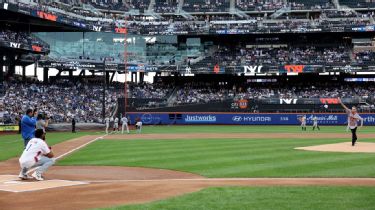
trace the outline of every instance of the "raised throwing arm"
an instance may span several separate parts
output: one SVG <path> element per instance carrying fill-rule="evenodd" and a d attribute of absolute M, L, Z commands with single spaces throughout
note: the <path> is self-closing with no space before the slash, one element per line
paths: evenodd
<path fill-rule="evenodd" d="M 349 110 L 347 106 L 344 104 L 343 103 L 340 97 L 339 99 L 338 97 L 338 101 L 343 108 L 347 111 Z"/>

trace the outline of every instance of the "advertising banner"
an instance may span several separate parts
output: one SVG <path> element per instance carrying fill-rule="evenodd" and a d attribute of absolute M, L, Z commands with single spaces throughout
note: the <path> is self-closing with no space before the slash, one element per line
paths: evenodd
<path fill-rule="evenodd" d="M 17 125 L 0 125 L 0 132 L 6 132 L 13 131 L 17 131 L 19 130 L 19 126 Z"/>
<path fill-rule="evenodd" d="M 135 119 L 140 118 L 145 125 L 170 125 L 174 124 L 179 125 L 211 124 L 213 125 L 217 124 L 234 125 L 299 125 L 300 123 L 299 118 L 306 115 L 307 123 L 308 125 L 312 125 L 312 120 L 314 116 L 316 116 L 320 125 L 347 125 L 347 115 L 343 113 L 314 114 L 270 114 L 224 113 L 184 113 L 180 114 L 176 113 L 133 113 L 129 113 L 131 123 L 134 123 Z M 364 125 L 375 125 L 375 114 L 360 114 L 364 119 Z"/>

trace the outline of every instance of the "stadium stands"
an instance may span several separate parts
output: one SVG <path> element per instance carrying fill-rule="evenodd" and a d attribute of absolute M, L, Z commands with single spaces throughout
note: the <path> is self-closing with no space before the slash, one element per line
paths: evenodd
<path fill-rule="evenodd" d="M 333 5 L 331 1 L 329 0 L 289 0 L 290 3 L 293 9 L 326 9 L 333 8 Z"/>
<path fill-rule="evenodd" d="M 43 53 L 49 52 L 49 48 L 50 48 L 49 44 L 45 42 L 37 37 L 36 37 L 31 34 L 24 32 L 16 32 L 9 30 L 4 29 L 0 30 L 0 45 L 2 44 L 6 46 L 13 47 L 30 51 L 44 52 Z"/>
<path fill-rule="evenodd" d="M 184 1 L 183 10 L 184 10 L 188 12 L 228 12 L 229 10 L 229 0 L 203 0 L 205 1 L 199 0 L 186 0 Z"/>
<path fill-rule="evenodd" d="M 236 7 L 244 11 L 258 11 L 277 10 L 283 8 L 285 5 L 283 0 L 239 0 L 237 1 L 236 2 Z"/>
<path fill-rule="evenodd" d="M 91 85 L 80 83 L 74 83 L 67 81 L 63 81 L 49 85 L 34 82 L 30 83 L 25 83 L 17 81 L 9 81 L 5 83 L 6 93 L 3 102 L 5 106 L 5 113 L 8 117 L 14 123 L 17 116 L 22 113 L 23 114 L 27 108 L 33 107 L 46 114 L 51 118 L 52 122 L 65 122 L 69 121 L 70 117 L 75 116 L 78 122 L 102 122 L 102 87 L 98 85 Z M 111 112 L 116 104 L 117 98 L 121 96 L 121 91 L 117 91 L 113 88 L 109 88 L 106 93 L 106 100 L 107 114 Z"/>
<path fill-rule="evenodd" d="M 175 0 L 155 0 L 155 4 L 154 8 L 155 12 L 160 13 L 173 13 L 177 11 L 178 2 Z"/>
<path fill-rule="evenodd" d="M 339 2 L 342 6 L 343 5 L 353 8 L 374 8 L 375 6 L 375 2 L 370 0 L 371 1 L 367 0 L 354 0 L 356 1 L 350 0 L 339 0 Z"/>

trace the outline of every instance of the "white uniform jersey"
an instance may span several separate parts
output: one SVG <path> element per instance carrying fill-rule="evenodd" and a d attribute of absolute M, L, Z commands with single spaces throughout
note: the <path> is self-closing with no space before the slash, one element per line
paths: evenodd
<path fill-rule="evenodd" d="M 117 118 L 115 118 L 114 123 L 114 128 L 118 128 L 119 124 L 119 119 Z"/>
<path fill-rule="evenodd" d="M 27 145 L 20 158 L 19 161 L 22 164 L 29 163 L 26 165 L 33 165 L 40 160 L 41 155 L 45 155 L 51 152 L 47 144 L 44 140 L 37 138 L 32 138 Z"/>
<path fill-rule="evenodd" d="M 122 124 L 127 124 L 128 123 L 128 119 L 125 117 L 123 117 L 121 118 Z"/>
<path fill-rule="evenodd" d="M 139 121 L 135 124 L 139 127 L 143 126 L 142 125 L 142 122 L 140 121 Z"/>
<path fill-rule="evenodd" d="M 109 118 L 105 118 L 105 122 L 108 126 L 110 122 L 110 119 Z"/>
<path fill-rule="evenodd" d="M 318 124 L 318 120 L 316 116 L 313 118 L 313 124 L 316 125 Z"/>
<path fill-rule="evenodd" d="M 347 111 L 348 115 L 348 124 L 350 129 L 353 129 L 357 127 L 358 126 L 358 122 L 359 120 L 363 120 L 359 115 L 358 113 L 357 113 L 353 115 L 351 111 Z"/>
<path fill-rule="evenodd" d="M 301 122 L 301 126 L 304 127 L 306 126 L 306 118 L 307 117 L 303 116 L 300 118 Z"/>

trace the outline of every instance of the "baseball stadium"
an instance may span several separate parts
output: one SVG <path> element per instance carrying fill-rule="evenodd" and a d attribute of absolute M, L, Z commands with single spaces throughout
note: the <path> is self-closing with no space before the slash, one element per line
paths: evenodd
<path fill-rule="evenodd" d="M 375 210 L 375 2 L 371 0 L 53 0 L 0 0 L 0 210 L 68 209 L 175 210 L 292 210 L 300 209 L 323 210 Z"/>

